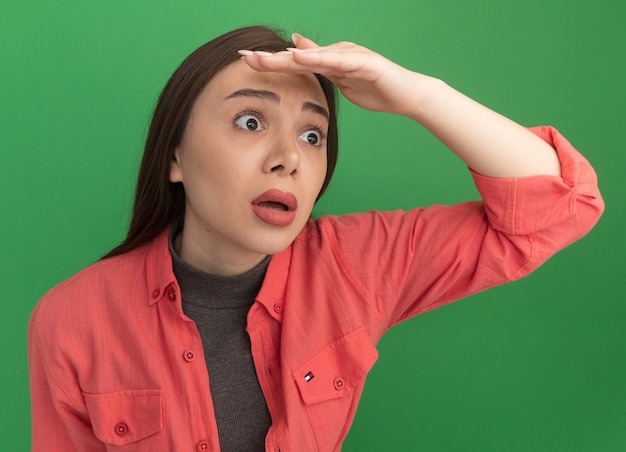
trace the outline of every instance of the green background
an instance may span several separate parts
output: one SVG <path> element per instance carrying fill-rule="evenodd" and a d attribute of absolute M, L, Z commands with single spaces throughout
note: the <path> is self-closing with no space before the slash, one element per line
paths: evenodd
<path fill-rule="evenodd" d="M 474 98 L 525 125 L 550 124 L 556 126 L 590 160 L 598 172 L 608 211 L 588 237 L 561 252 L 530 277 L 425 314 L 395 328 L 379 343 L 380 358 L 368 378 L 364 398 L 343 450 L 500 451 L 626 451 L 626 367 L 624 360 L 626 299 L 624 174 L 625 154 L 626 6 L 620 1 L 527 0 L 523 1 L 385 0 L 295 2 L 289 1 L 7 1 L 0 1 L 0 137 L 2 188 L 0 199 L 2 302 L 0 337 L 3 346 L 0 424 L 0 451 L 29 450 L 29 406 L 26 335 L 29 313 L 46 290 L 98 258 L 122 239 L 128 218 L 135 175 L 151 109 L 162 86 L 180 61 L 200 44 L 232 28 L 261 22 L 309 35 L 323 44 L 345 39 L 363 44 L 414 70 L 439 77 Z M 419 126 L 403 118 L 363 111 L 343 101 L 341 108 L 341 154 L 336 177 L 315 212 L 321 214 L 458 202 L 477 197 L 464 166 Z"/>

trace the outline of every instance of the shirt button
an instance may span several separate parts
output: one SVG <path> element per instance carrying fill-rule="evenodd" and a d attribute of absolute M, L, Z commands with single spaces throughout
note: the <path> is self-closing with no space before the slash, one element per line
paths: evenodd
<path fill-rule="evenodd" d="M 184 359 L 188 362 L 190 362 L 194 361 L 195 357 L 195 355 L 193 351 L 191 350 L 186 350 L 183 354 Z"/>
<path fill-rule="evenodd" d="M 208 451 L 209 449 L 209 445 L 207 440 L 202 440 L 197 444 L 196 448 L 198 452 Z"/>
<path fill-rule="evenodd" d="M 114 428 L 115 433 L 119 436 L 125 436 L 128 432 L 128 427 L 126 423 L 122 422 L 116 424 Z"/>
<path fill-rule="evenodd" d="M 156 290 L 155 288 L 153 292 L 152 293 L 152 298 L 156 298 L 155 299 L 159 296 L 160 292 L 160 290 L 158 287 Z"/>
<path fill-rule="evenodd" d="M 175 289 L 170 287 L 167 292 L 168 299 L 171 301 L 176 301 L 177 295 L 176 291 Z"/>
<path fill-rule="evenodd" d="M 338 377 L 334 379 L 333 384 L 334 388 L 339 391 L 340 389 L 341 391 L 344 387 L 344 380 L 340 377 Z"/>
<path fill-rule="evenodd" d="M 282 306 L 279 304 L 275 304 L 274 307 L 274 311 L 279 314 L 282 312 Z"/>

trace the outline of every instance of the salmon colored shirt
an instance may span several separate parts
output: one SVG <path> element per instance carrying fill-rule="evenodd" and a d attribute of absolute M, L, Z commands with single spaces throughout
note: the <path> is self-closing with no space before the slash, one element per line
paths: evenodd
<path fill-rule="evenodd" d="M 338 451 L 352 423 L 367 373 L 377 359 L 376 343 L 389 328 L 401 321 L 466 296 L 527 275 L 557 251 L 583 236 L 595 224 L 604 208 L 593 169 L 556 130 L 546 127 L 533 130 L 557 149 L 562 165 L 562 177 L 538 176 L 503 180 L 472 173 L 483 200 L 449 207 L 437 206 L 405 212 L 373 212 L 310 220 L 290 247 L 271 258 L 264 283 L 247 317 L 254 365 L 273 421 L 265 439 L 268 451 Z M 94 264 L 48 292 L 34 310 L 29 329 L 33 451 L 220 451 L 201 339 L 195 325 L 182 311 L 179 287 L 173 272 L 166 231 L 146 247 Z"/>

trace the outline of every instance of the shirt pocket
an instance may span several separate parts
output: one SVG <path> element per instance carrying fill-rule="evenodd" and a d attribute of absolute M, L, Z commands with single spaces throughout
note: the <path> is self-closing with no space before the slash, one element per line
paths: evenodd
<path fill-rule="evenodd" d="M 147 390 L 127 390 L 108 393 L 96 394 L 83 393 L 84 398 L 94 433 L 98 439 L 107 445 L 107 450 L 137 451 L 142 450 L 158 450 L 166 441 L 164 437 L 164 408 L 162 391 L 158 389 L 151 389 Z M 163 434 L 156 434 L 163 431 Z"/>
<path fill-rule="evenodd" d="M 364 329 L 361 327 L 326 345 L 292 374 L 315 434 L 320 450 L 334 450 L 345 436 L 352 422 L 366 376 L 377 359 L 378 353 Z"/>

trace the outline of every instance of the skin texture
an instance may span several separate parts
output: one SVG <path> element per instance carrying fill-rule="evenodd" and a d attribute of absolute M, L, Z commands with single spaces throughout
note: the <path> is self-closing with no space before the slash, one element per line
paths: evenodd
<path fill-rule="evenodd" d="M 285 74 L 256 72 L 240 60 L 224 69 L 207 85 L 195 103 L 180 146 L 176 149 L 170 172 L 170 181 L 183 183 L 186 195 L 186 208 L 183 231 L 174 242 L 180 257 L 195 267 L 214 274 L 229 275 L 240 274 L 254 267 L 267 255 L 282 251 L 292 242 L 308 220 L 314 203 L 323 183 L 327 168 L 325 137 L 329 121 L 323 113 L 328 107 L 323 91 L 313 74 Z M 255 214 L 251 202 L 270 189 L 293 194 L 298 201 L 293 222 L 286 226 L 278 226 L 264 222 Z"/>

